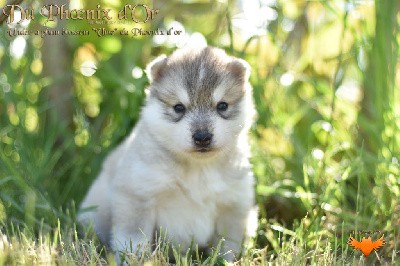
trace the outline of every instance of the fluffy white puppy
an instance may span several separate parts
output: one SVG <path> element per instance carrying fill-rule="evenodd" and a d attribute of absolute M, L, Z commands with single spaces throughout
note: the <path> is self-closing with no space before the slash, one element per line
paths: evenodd
<path fill-rule="evenodd" d="M 157 231 L 161 228 L 171 243 L 184 251 L 193 243 L 203 247 L 215 246 L 224 237 L 222 253 L 231 261 L 240 251 L 250 227 L 254 230 L 257 217 L 252 208 L 254 204 L 253 176 L 249 159 L 248 131 L 254 116 L 251 87 L 248 81 L 250 66 L 243 60 L 229 56 L 223 50 L 207 47 L 198 49 L 179 49 L 170 56 L 160 56 L 147 67 L 147 72 L 150 82 L 149 93 L 139 121 L 130 136 L 111 153 L 105 161 L 101 173 L 93 184 L 80 208 L 96 207 L 91 211 L 82 211 L 78 219 L 85 225 L 92 225 L 102 241 L 109 244 L 115 251 L 137 251 L 153 242 Z M 248 226 L 250 220 L 252 225 Z"/>

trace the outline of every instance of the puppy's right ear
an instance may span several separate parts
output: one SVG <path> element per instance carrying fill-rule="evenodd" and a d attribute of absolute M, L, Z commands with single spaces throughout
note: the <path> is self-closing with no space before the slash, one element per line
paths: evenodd
<path fill-rule="evenodd" d="M 148 78 L 150 82 L 151 83 L 156 80 L 160 78 L 163 74 L 163 70 L 165 65 L 166 65 L 168 59 L 166 55 L 161 55 L 155 59 L 150 63 L 148 65 L 146 68 L 146 73 Z"/>
<path fill-rule="evenodd" d="M 245 82 L 248 81 L 248 80 L 250 76 L 250 71 L 251 67 L 250 66 L 245 60 L 237 58 L 234 58 L 233 61 L 228 64 L 228 68 L 232 73 L 234 76 L 240 80 Z"/>

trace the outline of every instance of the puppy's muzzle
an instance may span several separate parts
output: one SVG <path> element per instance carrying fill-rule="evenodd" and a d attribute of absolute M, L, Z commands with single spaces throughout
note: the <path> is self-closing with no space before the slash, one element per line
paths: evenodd
<path fill-rule="evenodd" d="M 192 136 L 194 142 L 197 148 L 205 148 L 209 147 L 212 141 L 213 134 L 212 134 L 207 131 L 201 130 L 197 130 Z"/>

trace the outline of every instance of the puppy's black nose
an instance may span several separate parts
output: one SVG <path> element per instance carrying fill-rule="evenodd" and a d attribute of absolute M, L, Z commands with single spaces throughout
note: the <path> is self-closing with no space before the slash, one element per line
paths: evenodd
<path fill-rule="evenodd" d="M 196 146 L 203 147 L 209 146 L 211 142 L 213 135 L 207 131 L 206 131 L 199 130 L 195 132 L 192 137 Z"/>

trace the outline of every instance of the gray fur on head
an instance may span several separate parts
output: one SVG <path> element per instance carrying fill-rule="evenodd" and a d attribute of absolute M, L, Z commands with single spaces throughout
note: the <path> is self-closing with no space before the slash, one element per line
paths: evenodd
<path fill-rule="evenodd" d="M 248 80 L 250 73 L 250 67 L 248 63 L 241 59 L 227 55 L 222 49 L 211 47 L 206 47 L 201 49 L 185 48 L 176 51 L 168 57 L 164 54 L 159 56 L 155 59 L 147 66 L 146 71 L 150 82 L 157 81 L 170 72 L 178 70 L 189 70 L 190 72 L 187 76 L 188 85 L 193 85 L 195 80 L 199 77 L 200 71 L 202 67 L 208 67 L 207 73 L 202 77 L 210 77 L 215 79 L 213 71 L 217 70 L 218 73 L 222 74 L 228 72 L 236 79 L 244 81 Z M 226 68 L 224 72 L 223 66 Z"/>
<path fill-rule="evenodd" d="M 228 55 L 221 49 L 211 47 L 201 48 L 202 49 L 185 48 L 178 50 L 168 57 L 164 55 L 158 57 L 148 65 L 147 70 L 148 77 L 151 85 L 151 95 L 162 100 L 170 99 L 177 87 L 181 88 L 185 88 L 191 100 L 191 105 L 209 104 L 210 96 L 219 85 L 231 88 L 230 96 L 236 101 L 244 95 L 245 91 L 249 86 L 246 86 L 250 73 L 250 67 L 246 61 Z"/>

